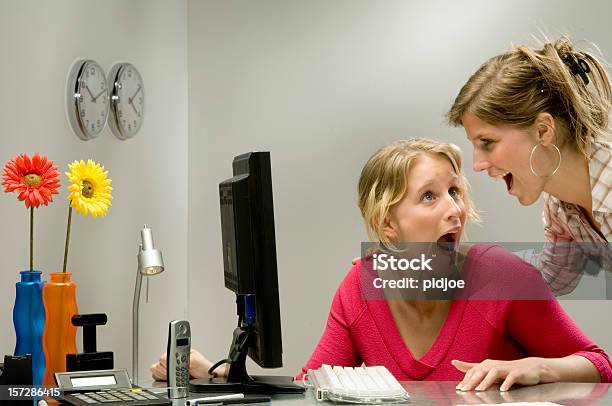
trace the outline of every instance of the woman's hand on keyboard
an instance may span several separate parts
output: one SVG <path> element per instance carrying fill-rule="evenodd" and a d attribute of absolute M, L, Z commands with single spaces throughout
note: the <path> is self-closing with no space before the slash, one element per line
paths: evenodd
<path fill-rule="evenodd" d="M 192 349 L 190 353 L 190 363 L 189 372 L 191 377 L 198 378 L 208 377 L 208 371 L 213 364 L 212 362 L 207 359 L 199 352 Z M 167 380 L 166 371 L 166 355 L 165 353 L 160 356 L 159 361 L 151 365 L 150 369 L 152 376 L 155 380 L 163 381 Z M 215 376 L 226 376 L 227 365 L 222 365 L 215 370 Z"/>

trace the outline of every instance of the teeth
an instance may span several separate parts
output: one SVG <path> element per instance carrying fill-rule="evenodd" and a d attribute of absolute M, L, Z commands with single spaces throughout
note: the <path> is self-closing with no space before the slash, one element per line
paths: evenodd
<path fill-rule="evenodd" d="M 509 171 L 495 176 L 493 176 L 493 180 L 496 181 L 498 181 L 502 179 L 508 174 L 510 173 Z"/>

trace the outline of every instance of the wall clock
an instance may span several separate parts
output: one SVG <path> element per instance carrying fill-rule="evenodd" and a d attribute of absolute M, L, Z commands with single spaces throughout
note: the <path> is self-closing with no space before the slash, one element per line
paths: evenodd
<path fill-rule="evenodd" d="M 139 72 L 132 64 L 123 62 L 114 65 L 111 69 L 108 80 L 110 84 L 110 112 L 109 125 L 113 133 L 120 139 L 124 140 L 133 137 L 140 129 L 143 122 L 145 106 L 145 92 L 143 80 Z"/>
<path fill-rule="evenodd" d="M 108 86 L 106 76 L 104 71 L 98 63 L 93 60 L 87 59 L 83 59 L 75 61 L 72 66 L 69 73 L 67 84 L 67 112 L 71 128 L 78 137 L 83 140 L 88 140 L 97 137 L 103 129 L 106 123 L 109 113 L 109 105 Z"/>

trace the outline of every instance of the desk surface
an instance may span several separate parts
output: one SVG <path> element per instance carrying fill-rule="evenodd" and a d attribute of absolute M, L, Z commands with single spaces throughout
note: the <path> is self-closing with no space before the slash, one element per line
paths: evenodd
<path fill-rule="evenodd" d="M 612 405 L 612 395 L 611 384 L 563 383 L 557 383 L 545 384 L 528 387 L 517 388 L 507 392 L 501 392 L 497 389 L 493 389 L 483 392 L 459 392 L 455 390 L 456 382 L 410 381 L 401 382 L 412 397 L 407 405 L 431 405 L 436 406 L 494 404 L 510 402 L 554 402 L 565 406 L 600 405 Z M 274 406 L 308 406 L 331 405 L 332 403 L 319 403 L 314 399 L 312 390 L 307 390 L 304 395 L 275 395 L 272 402 Z M 185 399 L 173 401 L 173 406 L 184 406 Z M 202 395 L 195 393 L 193 397 L 199 397 Z"/>

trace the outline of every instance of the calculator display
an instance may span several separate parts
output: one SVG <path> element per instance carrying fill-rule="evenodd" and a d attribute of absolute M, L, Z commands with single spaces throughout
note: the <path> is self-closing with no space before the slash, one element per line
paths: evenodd
<path fill-rule="evenodd" d="M 71 383 L 74 388 L 82 387 L 97 386 L 109 385 L 113 385 L 117 384 L 114 375 L 109 375 L 107 376 L 80 377 L 71 377 L 70 379 Z"/>

